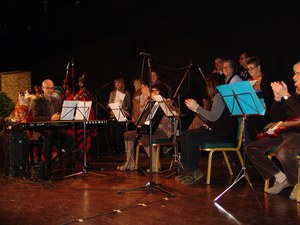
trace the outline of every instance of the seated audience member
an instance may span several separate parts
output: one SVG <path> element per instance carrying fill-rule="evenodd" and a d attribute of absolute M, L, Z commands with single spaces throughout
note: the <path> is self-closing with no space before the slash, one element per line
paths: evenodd
<path fill-rule="evenodd" d="M 183 170 L 175 179 L 186 185 L 194 183 L 203 177 L 203 173 L 200 169 L 199 164 L 199 144 L 206 142 L 217 141 L 215 142 L 233 141 L 236 139 L 237 131 L 237 119 L 230 116 L 229 112 L 221 96 L 217 91 L 216 87 L 224 83 L 224 81 L 221 77 L 210 74 L 206 80 L 206 90 L 212 106 L 208 111 L 202 107 L 193 99 L 186 99 L 185 102 L 186 106 L 191 110 L 197 113 L 202 119 L 206 121 L 206 124 L 197 129 L 186 130 L 181 133 L 180 139 L 181 155 L 182 163 L 186 171 Z"/>
<path fill-rule="evenodd" d="M 266 134 L 262 137 L 248 144 L 246 148 L 246 154 L 257 170 L 264 179 L 268 179 L 274 176 L 276 178 L 273 186 L 267 190 L 267 193 L 272 194 L 277 194 L 287 187 L 294 186 L 294 188 L 289 197 L 293 200 L 296 200 L 298 176 L 298 167 L 299 165 L 296 156 L 300 154 L 300 126 L 296 126 L 283 129 L 279 132 L 277 131 L 276 135 L 272 137 Z M 296 93 L 291 95 L 285 82 L 272 82 L 271 85 L 273 91 L 274 97 L 270 112 L 272 121 L 276 122 L 280 121 L 289 120 L 296 118 L 299 120 L 300 108 L 300 61 L 293 66 L 294 74 L 293 78 L 296 89 Z M 274 162 L 268 158 L 266 154 L 272 147 L 277 147 L 277 151 L 276 156 L 282 166 L 282 171 Z"/>

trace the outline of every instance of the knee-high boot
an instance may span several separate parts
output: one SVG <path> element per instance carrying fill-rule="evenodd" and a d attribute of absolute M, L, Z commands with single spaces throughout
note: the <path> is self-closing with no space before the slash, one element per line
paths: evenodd
<path fill-rule="evenodd" d="M 125 141 L 125 145 L 126 151 L 125 149 L 126 157 L 126 161 L 122 166 L 118 166 L 117 169 L 118 170 L 122 171 L 129 170 L 133 170 L 135 169 L 134 164 L 134 142 L 132 141 Z"/>

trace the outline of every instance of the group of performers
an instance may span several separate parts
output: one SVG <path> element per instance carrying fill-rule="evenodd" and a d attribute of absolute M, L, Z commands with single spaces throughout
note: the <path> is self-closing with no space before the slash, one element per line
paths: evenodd
<path fill-rule="evenodd" d="M 204 123 L 198 126 L 191 126 L 180 134 L 180 149 L 182 157 L 182 163 L 185 168 L 175 179 L 183 184 L 191 185 L 203 177 L 203 173 L 200 169 L 198 147 L 200 143 L 210 141 L 226 142 L 235 140 L 237 131 L 237 119 L 230 117 L 222 98 L 217 89 L 219 85 L 233 83 L 234 66 L 231 60 L 223 60 L 223 70 L 225 77 L 231 70 L 230 79 L 224 78 L 222 74 L 216 73 L 209 74 L 206 78 L 207 105 L 202 98 L 202 104 L 198 104 L 195 99 L 189 98 L 185 100 L 185 106 L 196 114 Z M 288 186 L 295 186 L 289 198 L 294 199 L 297 189 L 297 176 L 298 162 L 295 155 L 299 153 L 299 128 L 293 128 L 279 134 L 275 143 L 271 137 L 265 137 L 260 140 L 254 140 L 251 134 L 252 126 L 256 122 L 252 120 L 246 123 L 246 133 L 249 137 L 246 141 L 247 146 L 244 150 L 251 161 L 265 179 L 275 176 L 276 181 L 273 187 L 267 191 L 271 194 L 276 194 Z M 55 86 L 52 80 L 48 79 L 44 80 L 41 88 L 35 87 L 35 95 L 28 93 L 20 93 L 15 110 L 12 114 L 10 120 L 16 123 L 35 121 L 60 121 L 63 100 L 69 100 L 88 101 L 92 100 L 85 86 L 86 75 L 85 73 L 78 79 L 78 90 L 74 94 L 68 84 L 68 80 L 64 80 L 62 88 Z M 131 99 L 130 94 L 126 89 L 124 79 L 120 77 L 114 79 L 114 89 L 110 93 L 108 103 L 117 103 L 125 117 L 136 122 L 148 103 L 156 100 L 154 96 L 160 95 L 169 106 L 172 111 L 176 112 L 177 117 L 180 117 L 180 113 L 171 98 L 171 87 L 160 80 L 156 71 L 151 71 L 151 85 L 147 86 L 140 80 L 134 79 L 135 91 Z M 296 90 L 296 94 L 290 94 L 287 85 L 283 82 L 272 82 L 264 86 L 272 89 L 273 95 L 272 105 L 267 103 L 268 95 L 266 94 L 261 97 L 267 110 L 270 110 L 271 117 L 275 121 L 283 119 L 282 114 L 288 119 L 291 115 L 299 120 L 300 62 L 294 64 L 294 85 Z M 117 167 L 118 171 L 135 170 L 133 161 L 134 147 L 137 137 L 150 157 L 149 144 L 149 133 L 138 134 L 136 130 L 128 130 L 125 123 L 120 123 L 112 112 L 109 117 L 114 121 L 111 135 L 118 147 L 123 148 L 126 158 L 125 163 Z M 67 166 L 72 169 L 74 165 L 73 150 L 74 152 L 74 134 L 76 138 L 76 146 L 80 149 L 90 150 L 91 145 L 90 137 L 97 134 L 89 129 L 84 143 L 83 138 L 83 129 L 77 129 L 75 135 L 72 129 L 66 130 L 60 129 L 59 133 L 64 141 L 64 146 L 67 156 Z M 260 70 L 260 61 L 257 57 L 253 57 L 247 61 L 247 69 L 253 78 L 248 80 L 254 83 L 254 89 L 258 95 L 264 92 L 262 84 L 263 75 Z M 51 177 L 51 162 L 53 137 L 58 134 L 51 130 L 42 132 L 40 136 L 43 140 L 43 150 L 48 177 Z M 162 115 L 157 128 L 153 134 L 152 139 L 170 138 L 171 132 L 171 118 Z M 280 171 L 275 165 L 264 156 L 268 149 L 274 146 L 278 146 L 278 158 L 282 164 L 284 171 Z M 159 171 L 160 165 L 156 168 L 156 155 L 152 151 L 152 171 Z M 95 116 L 92 108 L 88 120 L 94 120 Z"/>

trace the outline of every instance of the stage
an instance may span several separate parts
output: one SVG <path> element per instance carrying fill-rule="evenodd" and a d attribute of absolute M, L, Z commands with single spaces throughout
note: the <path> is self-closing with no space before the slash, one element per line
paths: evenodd
<path fill-rule="evenodd" d="M 170 176 L 172 170 L 153 175 L 151 188 L 147 185 L 151 179 L 141 171 L 123 172 L 116 171 L 116 167 L 122 164 L 124 158 L 120 155 L 106 154 L 94 159 L 89 159 L 87 173 L 65 178 L 65 172 L 58 166 L 53 171 L 53 178 L 48 181 L 41 180 L 33 176 L 29 178 L 13 177 L 5 175 L 1 175 L 0 196 L 0 223 L 4 225 L 11 224 L 45 224 L 49 225 L 56 224 L 123 224 L 141 224 L 145 225 L 152 224 L 185 224 L 189 225 L 198 224 L 222 224 L 226 225 L 243 224 L 298 224 L 300 220 L 300 204 L 287 198 L 293 188 L 288 188 L 278 195 L 270 195 L 263 192 L 263 181 L 252 166 L 247 170 L 255 190 L 254 193 L 245 178 L 242 179 L 220 198 L 216 204 L 213 200 L 231 184 L 241 169 L 240 165 L 234 164 L 234 175 L 230 177 L 220 156 L 216 155 L 213 162 L 211 185 L 205 185 L 205 176 L 194 185 L 188 186 L 183 185 Z M 161 159 L 163 169 L 168 169 L 173 156 L 169 155 Z M 140 162 L 141 168 L 147 169 L 149 162 L 146 156 L 142 154 Z M 200 161 L 202 170 L 206 173 L 207 156 L 202 156 Z M 122 193 L 120 191 L 139 187 L 139 189 Z M 162 188 L 174 196 L 168 195 L 155 187 Z"/>

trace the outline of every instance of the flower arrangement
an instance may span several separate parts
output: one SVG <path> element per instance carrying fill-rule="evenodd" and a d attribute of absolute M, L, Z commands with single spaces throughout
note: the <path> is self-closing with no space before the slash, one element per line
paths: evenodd
<path fill-rule="evenodd" d="M 14 103 L 4 92 L 0 91 L 0 118 L 1 120 L 5 118 L 6 117 L 7 117 L 11 114 L 15 107 L 15 105 Z"/>

